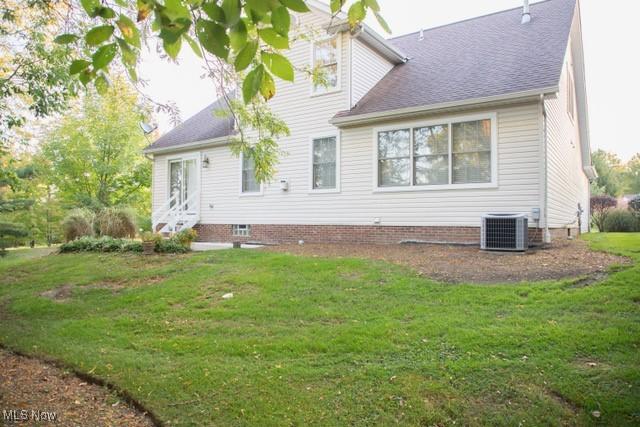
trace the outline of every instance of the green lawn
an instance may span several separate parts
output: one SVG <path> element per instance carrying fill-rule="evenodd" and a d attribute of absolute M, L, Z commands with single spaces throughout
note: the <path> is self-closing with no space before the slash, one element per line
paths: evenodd
<path fill-rule="evenodd" d="M 174 257 L 125 255 L 64 255 L 0 262 L 0 343 L 21 352 L 49 357 L 106 379 L 127 391 L 169 425 L 387 425 L 396 423 L 414 425 L 524 425 L 640 425 L 640 263 L 640 234 L 596 234 L 589 237 L 595 248 L 633 256 L 636 266 L 613 273 L 606 282 L 579 288 L 571 281 L 508 285 L 448 285 L 431 282 L 404 268 L 385 263 L 362 260 L 303 258 L 250 250 L 231 250 Z M 62 303 L 40 296 L 41 292 L 65 286 L 73 291 Z M 220 296 L 231 291 L 235 297 L 225 301 Z M 591 411 L 601 411 L 600 419 L 593 418 Z"/>

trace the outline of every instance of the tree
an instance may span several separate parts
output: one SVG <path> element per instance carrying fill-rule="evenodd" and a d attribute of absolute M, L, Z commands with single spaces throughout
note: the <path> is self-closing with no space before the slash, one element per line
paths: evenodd
<path fill-rule="evenodd" d="M 238 87 L 245 105 L 269 101 L 276 93 L 275 79 L 294 81 L 294 68 L 285 53 L 295 37 L 310 37 L 309 31 L 292 27 L 292 13 L 304 14 L 311 11 L 304 0 L 166 0 L 162 2 L 154 0 L 115 0 L 115 4 L 98 0 L 80 0 L 82 9 L 79 13 L 92 19 L 90 28 L 72 25 L 77 30 L 58 35 L 55 40 L 62 45 L 73 46 L 85 53 L 70 63 L 69 72 L 85 85 L 92 83 L 99 93 L 105 93 L 109 84 L 109 67 L 114 61 L 120 63 L 133 81 L 137 81 L 136 69 L 142 44 L 155 39 L 166 55 L 175 60 L 184 45 L 188 45 L 202 61 L 219 94 L 225 98 L 232 114 L 243 119 L 235 122 L 252 123 L 258 127 L 251 136 L 240 127 L 234 153 L 242 152 L 254 158 L 257 177 L 262 182 L 273 174 L 278 148 L 272 136 L 280 132 L 281 123 L 276 120 L 262 120 L 270 114 L 264 104 L 257 108 L 247 108 L 241 111 L 231 101 L 230 92 Z M 368 13 L 373 13 L 383 28 L 389 31 L 388 26 L 380 14 L 380 8 L 376 0 L 345 0 L 330 0 L 330 9 L 335 18 L 348 6 L 347 21 L 352 30 L 356 30 Z M 322 81 L 320 68 L 302 70 L 309 76 Z M 253 114 L 255 118 L 247 119 L 247 114 Z"/>
<path fill-rule="evenodd" d="M 145 214 L 149 212 L 150 186 L 150 162 L 142 156 L 142 150 L 148 143 L 139 127 L 140 121 L 148 121 L 149 109 L 138 103 L 138 95 L 123 78 L 117 78 L 104 95 L 100 96 L 90 90 L 78 105 L 65 115 L 54 129 L 45 136 L 41 156 L 42 168 L 49 170 L 47 183 L 57 188 L 57 195 L 67 207 L 86 207 L 96 210 L 103 207 L 130 205 Z"/>
<path fill-rule="evenodd" d="M 62 111 L 66 108 L 68 100 L 74 96 L 79 86 L 77 80 L 67 72 L 69 63 L 77 50 L 74 46 L 52 43 L 53 35 L 72 24 L 67 18 L 70 9 L 64 1 L 32 0 L 26 2 L 18 0 L 0 0 L 0 101 L 0 148 L 5 148 L 19 136 L 14 131 L 25 124 L 28 117 L 43 117 Z M 74 21 L 79 24 L 81 19 Z"/>
<path fill-rule="evenodd" d="M 624 188 L 624 193 L 639 195 L 640 193 L 640 152 L 632 157 L 630 161 L 627 163 L 623 174 Z"/>
<path fill-rule="evenodd" d="M 605 223 L 608 216 L 611 210 L 617 206 L 617 202 L 615 198 L 606 194 L 601 196 L 595 196 L 591 197 L 590 202 L 590 207 L 592 224 L 597 227 L 599 231 L 605 231 Z"/>
<path fill-rule="evenodd" d="M 12 167 L 13 159 L 9 158 L 6 154 L 0 157 L 0 164 L 2 172 L 2 177 L 0 177 L 0 256 L 4 256 L 6 248 L 14 243 L 18 239 L 28 236 L 28 230 L 21 224 L 12 220 L 10 216 L 13 213 L 28 209 L 33 204 L 32 200 L 14 197 L 21 185 L 20 181 L 28 179 L 32 174 L 32 170 L 29 168 L 16 169 Z"/>
<path fill-rule="evenodd" d="M 621 194 L 623 187 L 623 175 L 624 167 L 621 161 L 617 155 L 603 150 L 596 150 L 592 155 L 592 162 L 598 174 L 598 177 L 596 181 L 596 187 L 604 190 L 605 194 L 615 197 Z"/>

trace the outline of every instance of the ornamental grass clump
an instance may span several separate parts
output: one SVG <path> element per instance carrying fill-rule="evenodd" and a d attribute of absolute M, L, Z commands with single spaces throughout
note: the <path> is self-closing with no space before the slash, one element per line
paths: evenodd
<path fill-rule="evenodd" d="M 137 230 L 136 219 L 135 213 L 129 208 L 114 207 L 101 210 L 96 219 L 97 232 L 102 236 L 108 236 L 116 238 L 134 238 Z"/>
<path fill-rule="evenodd" d="M 64 219 L 62 225 L 65 241 L 69 242 L 85 236 L 94 236 L 94 221 L 95 217 L 93 213 L 86 209 L 74 209 L 67 214 Z"/>

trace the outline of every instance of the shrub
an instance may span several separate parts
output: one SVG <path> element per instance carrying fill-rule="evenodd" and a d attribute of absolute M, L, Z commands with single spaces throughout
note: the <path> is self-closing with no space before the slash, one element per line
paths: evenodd
<path fill-rule="evenodd" d="M 62 225 L 64 237 L 67 242 L 86 236 L 93 236 L 93 229 L 94 215 L 91 211 L 84 209 L 74 209 L 67 214 L 64 219 Z"/>
<path fill-rule="evenodd" d="M 86 236 L 60 245 L 60 253 L 81 252 L 131 252 L 140 253 L 143 251 L 142 242 L 133 240 L 114 238 L 109 236 L 95 237 Z M 161 239 L 156 242 L 155 251 L 159 253 L 186 253 L 189 249 L 183 245 L 175 238 L 165 240 Z"/>
<path fill-rule="evenodd" d="M 638 231 L 638 222 L 632 213 L 626 210 L 612 210 L 607 216 L 604 223 L 604 231 L 609 232 L 631 232 Z"/>
<path fill-rule="evenodd" d="M 615 198 L 607 195 L 603 195 L 601 196 L 595 196 L 591 197 L 590 201 L 590 205 L 591 215 L 592 224 L 597 227 L 599 231 L 605 231 L 605 222 L 608 215 L 612 208 L 614 208 L 617 206 L 617 202 Z"/>
<path fill-rule="evenodd" d="M 135 214 L 131 209 L 125 208 L 104 208 L 98 215 L 96 220 L 98 231 L 101 236 L 110 236 L 116 238 L 126 238 L 124 237 L 134 238 L 137 230 Z"/>
<path fill-rule="evenodd" d="M 190 228 L 191 229 L 186 229 L 181 231 L 177 233 L 172 237 L 175 239 L 182 245 L 188 248 L 190 248 L 191 243 L 197 238 L 197 233 L 194 229 Z"/>

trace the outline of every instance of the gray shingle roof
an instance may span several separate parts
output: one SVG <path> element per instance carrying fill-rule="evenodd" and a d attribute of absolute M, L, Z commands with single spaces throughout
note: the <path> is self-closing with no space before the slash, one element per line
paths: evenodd
<path fill-rule="evenodd" d="M 406 108 L 426 106 L 515 93 L 552 87 L 558 84 L 569 37 L 575 6 L 575 0 L 549 0 L 531 5 L 531 23 L 521 24 L 522 8 L 508 10 L 439 27 L 424 31 L 424 39 L 419 41 L 419 33 L 414 33 L 389 40 L 410 57 L 409 61 L 394 68 L 350 110 L 338 113 L 335 118 L 382 112 Z"/>
<path fill-rule="evenodd" d="M 219 110 L 228 111 L 226 101 L 222 98 L 220 98 L 173 129 L 159 138 L 145 150 L 155 150 L 169 148 L 189 143 L 203 141 L 231 135 L 234 129 L 233 124 L 233 120 L 230 115 L 222 117 L 215 113 Z"/>

